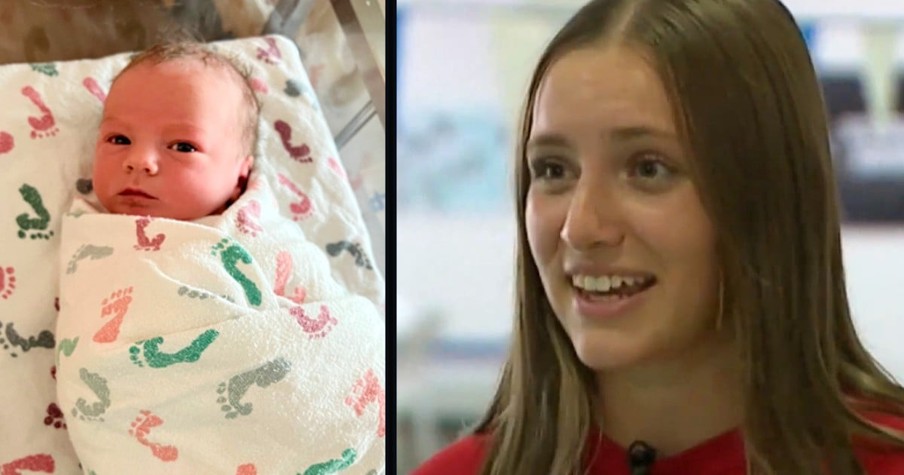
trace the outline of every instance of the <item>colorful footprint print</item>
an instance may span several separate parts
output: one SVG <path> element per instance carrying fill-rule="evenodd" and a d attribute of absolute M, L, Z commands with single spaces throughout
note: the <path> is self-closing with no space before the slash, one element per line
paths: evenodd
<path fill-rule="evenodd" d="M 74 339 L 70 339 L 66 338 L 62 339 L 57 346 L 56 364 L 59 365 L 59 362 L 61 355 L 68 357 L 72 355 L 76 348 L 80 337 L 75 337 Z"/>
<path fill-rule="evenodd" d="M 241 285 L 249 302 L 255 306 L 259 306 L 262 301 L 262 295 L 260 290 L 254 282 L 247 278 L 237 267 L 238 261 L 250 265 L 253 261 L 249 253 L 237 243 L 231 241 L 225 237 L 212 248 L 212 255 L 220 254 L 221 261 L 225 269 L 233 279 Z"/>
<path fill-rule="evenodd" d="M 121 325 L 126 314 L 133 299 L 131 295 L 133 290 L 132 286 L 114 291 L 110 296 L 102 301 L 101 306 L 101 319 L 113 315 L 113 318 L 109 320 L 97 331 L 93 337 L 93 341 L 100 343 L 110 343 L 115 341 L 118 337 Z"/>
<path fill-rule="evenodd" d="M 41 473 L 53 473 L 55 470 L 55 463 L 53 457 L 48 454 L 31 455 L 0 465 L 0 475 L 25 475 L 22 471 L 36 472 Z"/>
<path fill-rule="evenodd" d="M 141 410 L 138 417 L 131 423 L 131 429 L 129 429 L 129 435 L 134 436 L 138 442 L 150 449 L 153 456 L 165 462 L 170 462 L 178 459 L 178 449 L 174 446 L 157 443 L 153 443 L 148 440 L 151 430 L 156 427 L 163 425 L 164 421 L 158 416 L 147 410 Z"/>
<path fill-rule="evenodd" d="M 343 179 L 347 181 L 348 177 L 344 169 L 339 161 L 335 157 L 330 157 L 327 162 L 330 169 L 337 175 Z"/>
<path fill-rule="evenodd" d="M 67 425 L 65 424 L 64 415 L 57 404 L 51 402 L 46 409 L 47 415 L 43 421 L 45 426 L 51 426 L 57 429 L 67 429 Z"/>
<path fill-rule="evenodd" d="M 357 457 L 357 453 L 354 449 L 350 448 L 343 451 L 339 459 L 331 459 L 331 460 L 313 465 L 303 472 L 303 475 L 329 475 L 337 473 L 353 465 Z"/>
<path fill-rule="evenodd" d="M 308 334 L 311 339 L 324 338 L 338 322 L 330 314 L 328 307 L 322 305 L 317 318 L 313 319 L 305 315 L 303 308 L 299 306 L 294 307 L 290 309 L 290 313 L 296 320 L 302 328 L 304 332 Z"/>
<path fill-rule="evenodd" d="M 106 99 L 106 94 L 95 79 L 92 77 L 86 77 L 83 81 L 83 86 L 94 96 L 102 103 L 104 103 Z"/>
<path fill-rule="evenodd" d="M 0 298 L 7 300 L 12 295 L 16 288 L 16 284 L 15 269 L 12 267 L 5 267 L 7 268 L 0 267 Z"/>
<path fill-rule="evenodd" d="M 5 154 L 13 150 L 15 143 L 14 137 L 10 133 L 0 131 L 0 155 Z"/>
<path fill-rule="evenodd" d="M 18 235 L 20 239 L 24 239 L 28 231 L 35 231 L 27 236 L 31 239 L 48 239 L 54 234 L 52 230 L 47 230 L 51 218 L 49 213 L 43 204 L 43 200 L 37 189 L 28 184 L 24 184 L 19 188 L 19 192 L 23 199 L 39 217 L 35 218 L 31 217 L 26 213 L 21 214 L 16 217 L 16 222 L 20 228 Z"/>
<path fill-rule="evenodd" d="M 77 271 L 78 265 L 79 262 L 85 259 L 96 260 L 111 256 L 114 248 L 106 246 L 97 246 L 89 244 L 86 244 L 79 247 L 67 264 L 66 274 L 71 274 Z"/>
<path fill-rule="evenodd" d="M 277 64 L 281 59 L 281 53 L 276 44 L 276 41 L 272 38 L 266 36 L 263 40 L 267 43 L 266 47 L 258 47 L 257 52 L 257 58 L 268 64 L 273 65 Z"/>
<path fill-rule="evenodd" d="M 216 299 L 218 296 L 205 291 L 201 290 L 195 290 L 190 288 L 186 286 L 180 286 L 177 291 L 178 295 L 187 297 L 195 299 L 205 300 L 209 298 L 212 299 Z M 219 297 L 224 299 L 232 303 L 235 303 L 233 299 L 229 296 L 221 295 Z"/>
<path fill-rule="evenodd" d="M 135 250 L 154 251 L 159 251 L 161 246 L 166 239 L 166 235 L 161 233 L 156 235 L 153 239 L 149 239 L 146 233 L 146 228 L 152 220 L 147 217 L 141 217 L 136 220 L 136 232 L 137 244 L 133 246 Z"/>
<path fill-rule="evenodd" d="M 255 200 L 250 200 L 250 202 L 239 210 L 236 217 L 236 225 L 238 230 L 243 233 L 256 237 L 258 233 L 263 231 L 263 228 L 258 224 L 260 217 L 261 210 L 260 203 Z"/>
<path fill-rule="evenodd" d="M 327 252 L 330 256 L 335 257 L 339 256 L 343 251 L 347 251 L 355 259 L 355 263 L 358 267 L 362 267 L 372 271 L 372 266 L 361 245 L 358 243 L 342 240 L 337 242 L 327 244 L 326 249 Z"/>
<path fill-rule="evenodd" d="M 48 76 L 53 77 L 58 76 L 59 73 L 56 67 L 56 63 L 31 63 L 30 66 L 32 70 Z"/>
<path fill-rule="evenodd" d="M 364 376 L 357 380 L 352 390 L 352 394 L 345 399 L 345 404 L 351 407 L 359 417 L 363 415 L 367 407 L 373 404 L 378 405 L 379 419 L 377 430 L 377 437 L 385 437 L 386 427 L 385 416 L 386 402 L 385 391 L 376 375 L 372 369 L 368 369 Z"/>
<path fill-rule="evenodd" d="M 276 295 L 288 298 L 297 304 L 302 304 L 306 297 L 306 292 L 304 288 L 300 286 L 295 289 L 293 296 L 286 295 L 285 289 L 293 270 L 294 264 L 291 255 L 288 251 L 281 251 L 277 256 L 276 277 L 274 287 L 274 291 Z"/>
<path fill-rule="evenodd" d="M 257 475 L 256 465 L 250 464 L 244 464 L 237 467 L 236 475 Z"/>
<path fill-rule="evenodd" d="M 46 105 L 37 90 L 30 86 L 25 86 L 20 92 L 25 96 L 41 111 L 42 115 L 39 117 L 28 116 L 28 122 L 32 128 L 31 135 L 33 139 L 54 136 L 60 131 L 57 126 L 52 112 Z"/>
<path fill-rule="evenodd" d="M 140 367 L 148 366 L 152 368 L 164 368 L 180 363 L 193 363 L 198 361 L 203 353 L 219 336 L 219 332 L 210 328 L 194 339 L 190 344 L 174 353 L 167 353 L 159 349 L 164 342 L 164 337 L 158 337 L 138 342 L 129 348 L 130 358 L 133 363 Z"/>
<path fill-rule="evenodd" d="M 0 345 L 2 345 L 3 349 L 8 351 L 13 358 L 19 356 L 15 351 L 16 347 L 20 348 L 23 353 L 39 347 L 51 349 L 55 347 L 55 338 L 53 333 L 48 330 L 44 330 L 39 333 L 37 337 L 31 336 L 24 338 L 14 329 L 14 322 L 7 322 L 4 329 L 4 324 L 0 321 L 0 330 L 4 330 L 0 335 Z"/>
<path fill-rule="evenodd" d="M 289 178 L 282 174 L 278 174 L 278 179 L 281 185 L 283 185 L 299 198 L 298 202 L 289 203 L 290 210 L 293 214 L 293 221 L 299 221 L 310 216 L 313 212 L 312 202 L 309 197 L 298 188 Z"/>
<path fill-rule="evenodd" d="M 281 357 L 259 367 L 232 377 L 226 382 L 220 383 L 217 389 L 217 403 L 221 404 L 221 408 L 227 419 L 233 419 L 241 415 L 250 415 L 253 409 L 253 403 L 242 403 L 243 398 L 253 384 L 263 389 L 282 380 L 288 373 L 291 367 L 288 361 Z"/>
<path fill-rule="evenodd" d="M 313 161 L 310 155 L 310 149 L 307 145 L 303 143 L 297 146 L 291 144 L 292 134 L 292 128 L 288 123 L 281 120 L 275 120 L 274 127 L 281 139 L 282 145 L 291 158 L 301 163 L 309 163 Z"/>
<path fill-rule="evenodd" d="M 82 420 L 103 422 L 104 420 L 102 416 L 111 405 L 110 392 L 107 380 L 98 374 L 91 372 L 84 368 L 80 368 L 79 371 L 80 378 L 96 396 L 97 401 L 89 404 L 84 398 L 78 398 L 74 407 L 71 411 L 72 415 Z"/>

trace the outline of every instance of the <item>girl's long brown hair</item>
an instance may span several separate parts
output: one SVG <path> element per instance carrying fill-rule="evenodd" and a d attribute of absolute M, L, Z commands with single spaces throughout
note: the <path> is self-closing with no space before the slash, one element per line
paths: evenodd
<path fill-rule="evenodd" d="M 719 237 L 718 256 L 723 271 L 725 324 L 734 336 L 743 365 L 744 423 L 741 429 L 747 446 L 749 473 L 769 475 L 859 475 L 864 473 L 853 451 L 852 436 L 904 447 L 904 440 L 864 419 L 867 410 L 904 416 L 904 390 L 886 374 L 861 344 L 851 319 L 843 272 L 838 199 L 834 181 L 825 108 L 809 53 L 791 14 L 776 0 L 595 0 L 587 4 L 559 31 L 542 55 L 531 81 L 521 125 L 515 170 L 518 231 L 516 266 L 516 312 L 512 344 L 495 397 L 475 432 L 491 435 L 482 475 L 579 474 L 586 471 L 584 450 L 590 438 L 595 404 L 595 375 L 579 361 L 569 339 L 550 308 L 529 248 L 525 225 L 525 203 L 530 180 L 524 157 L 538 87 L 553 62 L 571 50 L 616 44 L 633 49 L 648 60 L 666 86 L 679 128 L 695 161 L 694 177 L 697 189 Z"/>

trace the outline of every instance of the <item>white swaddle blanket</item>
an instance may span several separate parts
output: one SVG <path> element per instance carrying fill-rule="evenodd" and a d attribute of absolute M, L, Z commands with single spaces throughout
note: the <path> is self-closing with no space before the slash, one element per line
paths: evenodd
<path fill-rule="evenodd" d="M 69 433 L 85 473 L 98 475 L 125 474 L 380 474 L 385 470 L 384 324 L 377 306 L 382 296 L 356 294 L 332 275 L 326 250 L 308 241 L 299 225 L 280 215 L 270 182 L 253 176 L 248 191 L 223 214 L 191 222 L 100 213 L 84 200 L 76 199 L 69 213 L 62 218 L 60 314 L 57 327 L 57 371 L 59 406 L 66 415 Z"/>

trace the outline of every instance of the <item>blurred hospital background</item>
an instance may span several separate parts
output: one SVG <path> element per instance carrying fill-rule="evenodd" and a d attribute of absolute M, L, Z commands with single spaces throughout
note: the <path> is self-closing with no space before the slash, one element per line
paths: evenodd
<path fill-rule="evenodd" d="M 516 119 L 531 70 L 545 43 L 583 2 L 574 0 L 399 0 L 398 5 L 398 343 L 398 375 L 399 473 L 406 473 L 480 417 L 489 402 L 508 341 L 512 311 L 512 273 L 514 230 L 509 179 Z M 797 17 L 814 57 L 830 110 L 836 168 L 845 208 L 844 243 L 849 289 L 858 328 L 870 349 L 899 380 L 904 380 L 904 156 L 904 67 L 904 2 L 883 0 L 784 0 Z"/>

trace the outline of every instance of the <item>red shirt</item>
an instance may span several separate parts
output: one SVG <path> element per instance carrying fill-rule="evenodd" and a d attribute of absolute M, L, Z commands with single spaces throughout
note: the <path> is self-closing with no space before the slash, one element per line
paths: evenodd
<path fill-rule="evenodd" d="M 688 450 L 670 457 L 657 459 L 651 468 L 650 475 L 746 475 L 746 461 L 742 438 L 738 430 L 733 430 L 702 443 Z M 444 449 L 416 469 L 411 475 L 476 475 L 483 460 L 487 435 L 472 436 L 464 438 Z M 589 475 L 630 475 L 626 450 L 604 436 L 595 450 L 596 455 L 589 470 Z M 904 475 L 904 450 L 857 448 L 857 454 L 868 475 Z M 871 419 L 880 425 L 897 430 L 904 430 L 904 420 L 881 415 Z"/>

